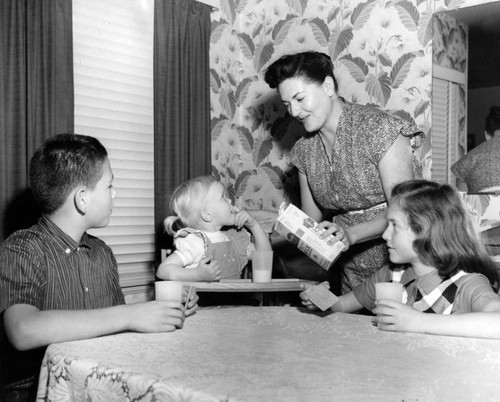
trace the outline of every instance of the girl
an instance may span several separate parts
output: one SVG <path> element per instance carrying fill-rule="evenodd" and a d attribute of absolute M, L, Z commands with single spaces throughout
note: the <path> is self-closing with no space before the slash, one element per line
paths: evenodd
<path fill-rule="evenodd" d="M 498 281 L 495 266 L 479 237 L 475 232 L 456 191 L 448 185 L 419 180 L 413 180 L 398 184 L 394 187 L 388 212 L 388 225 L 383 235 L 389 249 L 391 262 L 395 264 L 405 264 L 398 267 L 383 267 L 351 292 L 341 296 L 331 309 L 336 312 L 354 312 L 364 307 L 376 314 L 375 321 L 381 329 L 392 331 L 417 332 L 434 334 L 493 338 L 500 338 L 500 298 L 493 290 Z M 375 282 L 399 281 L 404 285 L 403 300 L 404 304 L 384 299 L 375 302 Z M 315 308 L 307 298 L 307 292 L 302 292 L 301 297 L 304 305 L 311 309 Z"/>
<path fill-rule="evenodd" d="M 257 221 L 244 210 L 240 210 L 232 206 L 230 201 L 226 198 L 223 185 L 211 176 L 201 176 L 184 182 L 174 192 L 170 202 L 171 210 L 177 215 L 168 217 L 164 221 L 166 231 L 174 237 L 175 251 L 166 258 L 158 267 L 157 276 L 162 279 L 185 281 L 216 281 L 229 278 L 240 278 L 242 272 L 254 250 L 271 250 L 271 246 L 267 235 Z M 247 227 L 253 236 L 255 245 L 250 242 L 250 233 L 241 229 Z M 223 227 L 233 227 L 227 230 L 222 230 Z"/>

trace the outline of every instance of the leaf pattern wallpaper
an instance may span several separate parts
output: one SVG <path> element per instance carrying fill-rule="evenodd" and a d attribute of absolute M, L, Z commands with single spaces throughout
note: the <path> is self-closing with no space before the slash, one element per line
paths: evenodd
<path fill-rule="evenodd" d="M 296 196 L 296 185 L 288 152 L 302 133 L 302 128 L 288 116 L 275 90 L 270 89 L 262 78 L 267 66 L 282 55 L 309 50 L 316 50 L 329 54 L 332 58 L 341 96 L 352 102 L 371 105 L 397 115 L 415 124 L 429 136 L 431 126 L 431 93 L 433 50 L 433 13 L 478 4 L 477 1 L 455 0 L 261 0 L 221 0 L 219 9 L 213 12 L 210 54 L 212 173 L 221 180 L 235 204 L 244 208 L 277 210 L 282 202 Z M 428 142 L 416 149 L 417 157 L 424 161 L 430 160 L 430 146 Z M 452 63 L 460 66 L 463 60 L 459 58 Z M 424 177 L 430 173 L 424 169 Z"/>
<path fill-rule="evenodd" d="M 467 40 L 468 30 L 467 26 L 446 14 L 442 13 L 436 13 L 434 20 L 433 51 L 433 63 L 443 67 L 455 70 L 464 73 L 466 70 L 467 54 Z"/>
<path fill-rule="evenodd" d="M 444 13 L 436 13 L 433 22 L 433 64 L 449 69 L 455 70 L 461 73 L 466 73 L 467 61 L 467 49 L 468 27 L 454 18 Z M 458 115 L 458 134 L 459 138 L 458 143 L 459 148 L 458 153 L 460 159 L 467 151 L 467 139 L 466 116 L 467 104 L 466 99 L 467 97 L 465 85 L 458 84 L 459 90 L 459 98 L 457 111 Z"/>

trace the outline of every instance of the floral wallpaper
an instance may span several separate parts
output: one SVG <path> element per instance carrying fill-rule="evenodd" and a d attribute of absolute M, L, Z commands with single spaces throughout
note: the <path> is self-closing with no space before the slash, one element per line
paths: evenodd
<path fill-rule="evenodd" d="M 210 55 L 211 115 L 212 123 L 212 171 L 225 185 L 229 195 L 237 205 L 252 209 L 266 209 L 277 210 L 282 201 L 296 196 L 296 186 L 288 152 L 302 132 L 301 128 L 287 116 L 275 90 L 270 89 L 262 78 L 268 65 L 284 54 L 308 50 L 327 52 L 333 59 L 340 95 L 350 101 L 381 108 L 414 123 L 428 135 L 431 128 L 431 96 L 433 45 L 433 13 L 466 5 L 466 0 L 366 0 L 221 0 L 219 9 L 213 12 Z M 430 146 L 428 142 L 416 150 L 419 158 L 430 162 Z M 460 53 L 446 59 L 455 66 L 461 67 L 464 56 Z M 450 31 L 451 44 L 458 40 Z M 430 179 L 428 166 L 422 174 Z"/>
<path fill-rule="evenodd" d="M 468 30 L 467 26 L 446 14 L 442 13 L 437 13 L 434 18 L 433 51 L 433 63 L 443 67 L 455 70 L 460 72 L 465 73 L 467 60 L 467 42 Z"/>
<path fill-rule="evenodd" d="M 461 73 L 467 74 L 467 60 L 468 50 L 467 46 L 468 40 L 468 27 L 447 14 L 443 13 L 436 13 L 433 20 L 433 63 L 445 68 L 455 70 Z M 458 91 L 459 91 L 457 112 L 458 126 L 458 134 L 459 158 L 463 156 L 467 151 L 467 132 L 466 128 L 467 96 L 465 85 L 458 84 Z"/>

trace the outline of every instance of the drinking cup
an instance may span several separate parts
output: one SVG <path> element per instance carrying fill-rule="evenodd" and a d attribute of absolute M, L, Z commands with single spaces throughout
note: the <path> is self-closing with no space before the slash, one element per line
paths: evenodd
<path fill-rule="evenodd" d="M 253 282 L 270 282 L 272 277 L 273 254 L 273 250 L 267 251 L 257 251 L 257 250 L 253 252 L 252 261 L 252 274 Z"/>
<path fill-rule="evenodd" d="M 183 290 L 183 286 L 182 282 L 176 281 L 155 281 L 155 300 L 171 300 L 178 301 L 182 303 Z"/>

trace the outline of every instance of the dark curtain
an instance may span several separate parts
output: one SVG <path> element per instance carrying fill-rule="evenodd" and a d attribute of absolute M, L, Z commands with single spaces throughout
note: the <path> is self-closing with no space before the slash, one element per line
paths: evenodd
<path fill-rule="evenodd" d="M 0 0 L 0 7 L 0 202 L 1 224 L 0 241 L 16 230 L 30 225 L 38 218 L 38 213 L 31 200 L 28 185 L 28 167 L 30 158 L 36 149 L 47 138 L 60 132 L 74 132 L 74 122 L 72 35 L 72 0 Z"/>
<path fill-rule="evenodd" d="M 158 261 L 164 240 L 162 222 L 169 212 L 168 202 L 170 194 L 181 182 L 196 176 L 209 173 L 211 169 L 210 106 L 209 79 L 209 49 L 211 22 L 210 17 L 211 7 L 193 0 L 155 0 L 154 55 L 154 84 L 155 186 L 156 257 Z"/>

